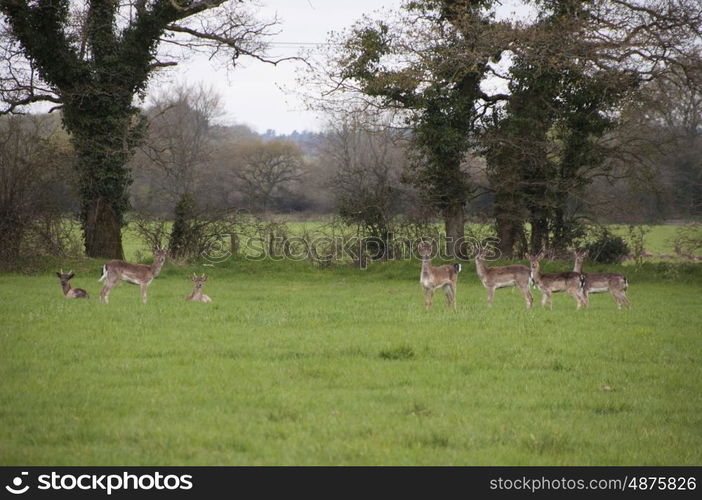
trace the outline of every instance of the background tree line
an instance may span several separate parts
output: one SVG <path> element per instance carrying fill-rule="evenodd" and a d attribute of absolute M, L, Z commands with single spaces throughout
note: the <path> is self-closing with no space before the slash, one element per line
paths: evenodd
<path fill-rule="evenodd" d="M 139 216 L 175 220 L 169 245 L 192 252 L 178 235 L 203 231 L 201 221 L 217 221 L 242 210 L 261 215 L 277 213 L 334 214 L 380 242 L 406 221 L 421 227 L 438 217 L 448 238 L 459 242 L 471 217 L 492 222 L 504 255 L 570 246 L 582 231 L 582 221 L 647 222 L 700 216 L 702 196 L 702 67 L 700 59 L 702 8 L 697 1 L 599 0 L 531 0 L 534 15 L 526 22 L 497 19 L 493 0 L 420 0 L 404 2 L 399 10 L 378 20 L 364 18 L 336 38 L 302 78 L 313 105 L 327 113 L 330 124 L 321 132 L 279 137 L 270 132 L 260 135 L 241 125 L 221 124 L 221 100 L 205 87 L 174 86 L 147 100 L 141 93 L 148 74 L 178 62 L 154 49 L 164 31 L 186 38 L 178 46 L 204 38 L 216 54 L 228 47 L 237 56 L 265 59 L 265 38 L 274 21 L 258 20 L 254 12 L 227 2 L 191 3 L 178 9 L 172 2 L 90 3 L 76 10 L 69 1 L 32 4 L 18 0 L 0 0 L 4 33 L 3 108 L 0 120 L 3 230 L 14 236 L 1 245 L 6 261 L 44 240 L 45 247 L 71 233 L 55 214 L 77 213 L 87 255 L 121 256 L 121 230 L 128 221 L 128 209 Z M 179 22 L 194 16 L 226 13 L 226 23 L 196 31 Z M 58 109 L 49 115 L 16 116 L 23 106 L 39 100 L 55 102 Z M 41 220 L 54 230 L 51 237 L 38 237 Z M 449 247 L 449 256 L 466 252 L 462 247 Z M 31 38 L 41 26 L 47 39 Z M 27 87 L 25 80 L 47 84 Z"/>

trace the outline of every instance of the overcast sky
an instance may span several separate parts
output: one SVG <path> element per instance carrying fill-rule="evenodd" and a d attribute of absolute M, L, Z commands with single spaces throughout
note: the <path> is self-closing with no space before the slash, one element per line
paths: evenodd
<path fill-rule="evenodd" d="M 261 133 L 274 128 L 278 134 L 288 134 L 294 130 L 319 130 L 321 125 L 314 112 L 304 111 L 304 105 L 293 95 L 288 95 L 281 88 L 294 86 L 298 62 L 283 62 L 276 66 L 244 58 L 235 70 L 217 69 L 204 57 L 180 66 L 168 76 L 170 80 L 195 84 L 202 82 L 212 86 L 223 98 L 226 114 L 221 121 L 229 123 L 242 123 Z M 392 7 L 400 5 L 400 0 L 259 0 L 261 6 L 261 17 L 267 19 L 277 15 L 280 21 L 279 34 L 272 38 L 271 57 L 295 56 L 301 46 L 326 42 L 330 31 L 338 31 L 349 26 L 365 13 L 370 13 L 382 7 Z M 156 84 L 163 84 L 159 79 Z"/>
<path fill-rule="evenodd" d="M 320 130 L 322 123 L 314 112 L 306 111 L 303 104 L 294 96 L 281 89 L 294 87 L 298 62 L 285 62 L 275 66 L 244 58 L 236 69 L 228 71 L 214 67 L 205 57 L 186 64 L 180 65 L 170 76 L 171 80 L 193 84 L 204 82 L 214 88 L 223 98 L 226 113 L 222 121 L 229 124 L 242 123 L 261 133 L 274 128 L 278 134 L 288 134 L 295 130 Z M 329 31 L 339 31 L 350 26 L 364 15 L 385 8 L 393 9 L 401 5 L 401 0 L 259 0 L 261 18 L 268 19 L 276 15 L 280 19 L 279 34 L 272 38 L 271 57 L 295 56 L 300 46 L 327 42 Z M 503 12 L 513 11 L 518 0 L 503 0 Z"/>

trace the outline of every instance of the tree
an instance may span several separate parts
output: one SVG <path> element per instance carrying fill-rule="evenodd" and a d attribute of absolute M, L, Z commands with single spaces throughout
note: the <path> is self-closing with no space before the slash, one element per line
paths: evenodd
<path fill-rule="evenodd" d="M 402 181 L 402 173 L 407 161 L 406 140 L 402 133 L 383 125 L 374 126 L 371 119 L 363 113 L 329 121 L 319 149 L 320 161 L 330 174 L 326 185 L 334 195 L 337 210 L 344 223 L 358 225 L 372 239 L 368 242 L 374 256 L 392 258 L 391 252 L 386 246 L 394 226 L 394 218 L 403 211 L 409 189 Z"/>
<path fill-rule="evenodd" d="M 221 0 L 134 0 L 122 3 L 111 0 L 91 0 L 85 3 L 67 0 L 0 0 L 0 23 L 5 34 L 2 40 L 5 54 L 1 94 L 5 113 L 21 111 L 22 107 L 41 100 L 60 104 L 64 126 L 70 134 L 77 156 L 76 167 L 80 180 L 81 215 L 86 253 L 92 257 L 123 257 L 121 230 L 128 205 L 128 190 L 131 180 L 127 162 L 143 139 L 146 124 L 135 101 L 142 99 L 149 79 L 158 68 L 175 65 L 178 61 L 161 59 L 159 49 L 163 41 L 194 49 L 209 49 L 214 54 L 228 54 L 233 64 L 242 55 L 265 60 L 265 38 L 274 22 L 258 21 L 240 2 Z"/>
<path fill-rule="evenodd" d="M 577 200 L 587 203 L 589 196 L 585 189 L 599 176 L 611 176 L 614 158 L 621 154 L 622 144 L 611 141 L 623 108 L 633 99 L 642 82 L 668 81 L 674 73 L 695 74 L 699 59 L 695 62 L 695 46 L 699 47 L 701 7 L 692 1 L 664 2 L 613 0 L 540 0 L 535 3 L 539 10 L 536 22 L 523 28 L 517 27 L 509 76 L 509 99 L 504 107 L 496 109 L 482 139 L 488 160 L 491 185 L 495 196 L 495 218 L 502 254 L 512 255 L 516 244 L 521 241 L 524 250 L 535 252 L 546 246 L 565 248 L 573 237 L 572 225 L 567 219 L 567 206 Z M 526 243 L 523 233 L 526 222 L 530 225 L 530 242 Z"/>
<path fill-rule="evenodd" d="M 523 31 L 513 49 L 509 86 L 510 96 L 504 108 L 495 113 L 483 139 L 489 166 L 488 173 L 495 198 L 494 211 L 500 250 L 504 255 L 511 256 L 517 243 L 521 242 L 522 250 L 537 253 L 547 246 L 565 247 L 570 236 L 566 215 L 566 205 L 588 185 L 596 172 L 606 170 L 605 155 L 599 139 L 613 127 L 612 112 L 628 90 L 635 88 L 637 79 L 624 70 L 604 69 L 593 65 L 590 43 L 581 33 L 588 12 L 581 3 L 568 0 L 548 1 L 536 22 Z M 531 227 L 528 245 L 522 232 L 527 221 Z"/>
<path fill-rule="evenodd" d="M 178 203 L 186 195 L 194 196 L 211 161 L 215 146 L 213 138 L 213 121 L 223 113 L 220 96 L 212 89 L 204 86 L 178 85 L 157 95 L 147 109 L 145 114 L 148 119 L 148 128 L 144 142 L 140 150 L 141 154 L 136 169 L 150 170 L 149 175 L 155 182 L 157 192 L 172 205 Z"/>
<path fill-rule="evenodd" d="M 299 147 L 290 142 L 277 139 L 266 142 L 258 139 L 245 142 L 235 148 L 238 158 L 232 162 L 230 171 L 235 183 L 235 188 L 243 194 L 248 201 L 250 208 L 256 212 L 266 212 L 273 208 L 276 201 L 282 197 L 292 185 L 300 181 L 303 176 L 303 154 Z"/>
<path fill-rule="evenodd" d="M 0 235 L 0 263 L 8 263 L 17 258 L 30 235 L 39 225 L 40 220 L 46 221 L 60 219 L 70 197 L 70 182 L 66 183 L 67 173 L 67 165 L 70 160 L 70 153 L 60 139 L 52 136 L 58 127 L 57 120 L 52 120 L 45 115 L 27 116 L 0 116 Z"/>
<path fill-rule="evenodd" d="M 411 130 L 414 155 L 407 177 L 420 190 L 426 202 L 442 215 L 447 237 L 447 254 L 460 257 L 462 249 L 456 245 L 464 240 L 464 207 L 472 189 L 470 183 L 461 167 L 465 155 L 470 150 L 481 103 L 496 100 L 501 96 L 487 96 L 480 87 L 493 57 L 498 58 L 505 43 L 501 25 L 493 22 L 490 16 L 491 0 L 420 0 L 404 3 L 399 18 L 392 22 L 390 17 L 376 21 L 366 19 L 358 23 L 338 41 L 338 49 L 331 55 L 330 68 L 324 75 L 332 85 L 327 95 L 343 92 L 361 94 L 367 97 L 366 104 L 385 110 L 402 111 Z"/>

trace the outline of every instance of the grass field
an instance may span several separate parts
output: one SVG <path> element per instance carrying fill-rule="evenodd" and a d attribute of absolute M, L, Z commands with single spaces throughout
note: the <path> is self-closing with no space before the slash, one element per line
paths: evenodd
<path fill-rule="evenodd" d="M 0 465 L 699 465 L 702 461 L 702 266 L 659 263 L 624 268 L 630 282 L 631 311 L 617 311 L 609 294 L 592 296 L 590 310 L 576 312 L 571 297 L 555 295 L 553 311 L 538 306 L 528 312 L 518 292 L 498 289 L 492 309 L 485 306 L 486 293 L 469 263 L 458 277 L 458 312 L 449 311 L 440 295 L 429 313 L 423 310 L 418 260 L 375 264 L 365 271 L 344 267 L 320 270 L 305 263 L 229 260 L 212 268 L 167 266 L 149 290 L 149 304 L 141 305 L 137 288 L 123 283 L 113 290 L 109 306 L 98 303 L 100 260 L 46 261 L 44 271 L 34 275 L 0 274 Z M 75 267 L 74 285 L 88 289 L 91 300 L 64 300 L 52 269 Z M 209 272 L 205 290 L 213 299 L 213 304 L 187 303 L 183 299 L 191 290 L 189 272 Z M 551 263 L 545 271 L 563 269 L 563 264 Z"/>

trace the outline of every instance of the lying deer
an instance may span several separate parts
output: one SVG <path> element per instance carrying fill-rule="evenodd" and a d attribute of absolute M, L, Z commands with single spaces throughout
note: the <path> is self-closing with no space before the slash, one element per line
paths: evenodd
<path fill-rule="evenodd" d="M 456 292 L 457 276 L 461 269 L 461 264 L 450 264 L 439 266 L 431 266 L 431 256 L 433 252 L 433 247 L 431 243 L 423 242 L 418 245 L 418 250 L 419 254 L 422 258 L 422 264 L 420 276 L 420 283 L 424 291 L 425 310 L 428 311 L 432 304 L 433 296 L 437 288 L 442 288 L 446 296 L 448 306 L 456 310 Z"/>
<path fill-rule="evenodd" d="M 601 293 L 609 291 L 615 302 L 617 309 L 621 311 L 621 306 L 624 305 L 631 310 L 631 304 L 626 294 L 628 287 L 628 281 L 625 275 L 618 273 L 586 273 L 581 275 L 583 276 L 583 293 L 585 301 L 585 307 L 589 306 L 589 293 Z M 582 269 L 583 263 L 588 254 L 587 251 L 580 252 L 576 251 L 575 256 L 574 272 L 582 273 Z"/>
<path fill-rule="evenodd" d="M 142 301 L 145 305 L 147 301 L 147 289 L 154 278 L 158 276 L 165 261 L 168 250 L 154 249 L 154 260 L 152 265 L 135 264 L 120 260 L 113 260 L 105 264 L 99 281 L 106 281 L 101 292 L 101 301 L 108 304 L 110 291 L 122 280 L 132 284 L 136 284 L 140 286 L 141 290 Z"/>
<path fill-rule="evenodd" d="M 202 292 L 203 283 L 207 280 L 207 276 L 203 274 L 200 278 L 194 274 L 191 279 L 194 283 L 194 289 L 192 293 L 186 297 L 186 300 L 191 301 L 197 301 L 201 302 L 208 303 L 212 301 L 210 297 Z"/>
<path fill-rule="evenodd" d="M 520 289 L 525 299 L 527 308 L 531 308 L 533 303 L 533 298 L 529 289 L 529 285 L 531 281 L 529 267 L 522 265 L 515 265 L 488 267 L 485 263 L 485 259 L 488 254 L 488 249 L 484 248 L 477 250 L 475 257 L 476 271 L 483 285 L 488 291 L 487 302 L 489 307 L 493 304 L 494 291 L 499 288 L 512 287 L 516 287 Z"/>
<path fill-rule="evenodd" d="M 75 275 L 75 274 L 72 270 L 64 274 L 62 270 L 60 272 L 56 272 L 56 274 L 60 280 L 60 282 L 64 296 L 67 298 L 90 298 L 86 290 L 79 288 L 72 288 L 69 282 Z"/>
<path fill-rule="evenodd" d="M 543 249 L 539 254 L 535 256 L 527 254 L 526 257 L 529 261 L 531 265 L 531 276 L 536 285 L 542 293 L 542 306 L 549 305 L 552 309 L 552 293 L 565 292 L 572 296 L 576 302 L 576 309 L 586 305 L 587 300 L 583 292 L 583 282 L 582 275 L 578 272 L 542 273 L 540 269 L 540 261 L 544 256 Z"/>

